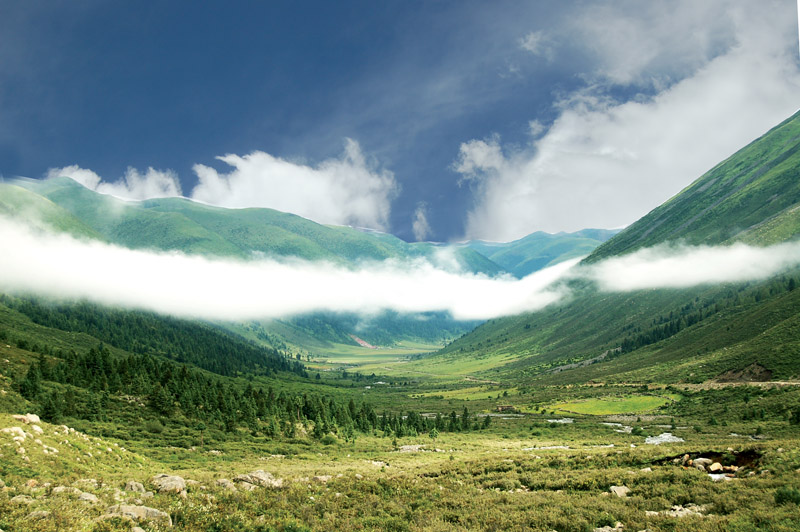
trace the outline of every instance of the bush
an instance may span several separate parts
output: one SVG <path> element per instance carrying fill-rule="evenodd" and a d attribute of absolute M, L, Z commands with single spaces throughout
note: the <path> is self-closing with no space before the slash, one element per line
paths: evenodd
<path fill-rule="evenodd" d="M 148 420 L 145 425 L 145 430 L 153 434 L 161 434 L 164 430 L 164 426 L 157 420 Z"/>
<path fill-rule="evenodd" d="M 776 504 L 787 504 L 791 503 L 795 504 L 800 505 L 800 490 L 790 487 L 786 486 L 782 486 L 776 490 L 774 498 Z"/>
<path fill-rule="evenodd" d="M 338 439 L 334 435 L 330 434 L 325 434 L 327 435 L 323 436 L 321 440 L 320 440 L 323 445 L 332 445 L 336 443 L 337 443 Z"/>

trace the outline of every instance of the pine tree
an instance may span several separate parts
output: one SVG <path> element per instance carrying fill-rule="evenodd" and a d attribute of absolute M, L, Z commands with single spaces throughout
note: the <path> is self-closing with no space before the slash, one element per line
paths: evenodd
<path fill-rule="evenodd" d="M 24 379 L 20 385 L 19 389 L 22 396 L 29 400 L 35 400 L 41 391 L 41 375 L 38 365 L 33 364 L 29 367 Z"/>
<path fill-rule="evenodd" d="M 60 402 L 56 391 L 52 391 L 45 400 L 42 407 L 41 414 L 42 419 L 51 423 L 59 423 L 61 416 Z"/>

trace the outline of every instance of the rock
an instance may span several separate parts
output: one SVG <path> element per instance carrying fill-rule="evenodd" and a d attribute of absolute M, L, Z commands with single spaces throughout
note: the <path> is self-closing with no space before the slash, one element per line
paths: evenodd
<path fill-rule="evenodd" d="M 640 468 L 640 472 L 647 473 L 652 472 L 652 469 L 650 467 L 646 467 L 641 469 Z"/>
<path fill-rule="evenodd" d="M 319 483 L 326 483 L 333 477 L 330 475 L 320 475 L 312 477 L 312 481 Z"/>
<path fill-rule="evenodd" d="M 234 482 L 240 483 L 243 482 L 252 484 L 257 486 L 278 488 L 283 486 L 283 479 L 279 478 L 275 478 L 272 474 L 261 470 L 257 470 L 247 474 L 239 475 L 234 478 Z"/>
<path fill-rule="evenodd" d="M 617 522 L 615 526 L 614 527 L 608 526 L 606 526 L 594 528 L 593 532 L 612 532 L 619 531 L 623 530 L 624 527 L 621 522 Z"/>
<path fill-rule="evenodd" d="M 715 462 L 708 467 L 708 471 L 712 472 L 713 473 L 718 473 L 722 472 L 723 468 L 723 467 L 719 462 Z"/>
<path fill-rule="evenodd" d="M 77 495 L 75 496 L 82 494 L 83 492 L 77 488 L 71 487 L 61 486 L 57 486 L 52 489 L 51 493 L 54 495 L 62 494 Z"/>
<path fill-rule="evenodd" d="M 145 493 L 145 489 L 142 483 L 137 482 L 132 480 L 128 480 L 125 485 L 123 490 L 138 493 Z"/>
<path fill-rule="evenodd" d="M 30 504 L 34 502 L 33 498 L 27 495 L 18 495 L 10 499 L 10 502 L 14 504 Z"/>
<path fill-rule="evenodd" d="M 140 527 L 136 526 L 135 526 L 130 529 L 130 532 L 146 532 L 145 530 Z"/>
<path fill-rule="evenodd" d="M 50 513 L 49 511 L 39 510 L 28 514 L 27 518 L 31 520 L 40 520 L 49 517 Z"/>
<path fill-rule="evenodd" d="M 706 468 L 701 464 L 695 464 L 694 467 L 698 470 L 704 472 L 706 471 Z"/>
<path fill-rule="evenodd" d="M 629 492 L 631 491 L 629 487 L 623 486 L 611 486 L 609 490 L 610 492 L 620 498 L 627 497 Z"/>
<path fill-rule="evenodd" d="M 85 484 L 91 486 L 91 487 L 96 489 L 99 485 L 98 481 L 95 479 L 80 479 L 74 483 L 79 484 Z"/>
<path fill-rule="evenodd" d="M 100 502 L 97 496 L 93 494 L 84 492 L 79 495 L 78 500 L 80 501 L 87 502 L 93 504 L 99 503 Z"/>
<path fill-rule="evenodd" d="M 701 465 L 705 467 L 710 466 L 713 462 L 714 461 L 708 458 L 698 458 L 693 461 L 695 465 Z"/>
<path fill-rule="evenodd" d="M 5 484 L 1 478 L 0 480 L 0 489 L 4 488 L 5 486 Z"/>
<path fill-rule="evenodd" d="M 355 479 L 357 480 L 361 480 L 363 479 L 363 475 L 356 473 L 354 476 Z"/>
<path fill-rule="evenodd" d="M 172 526 L 172 521 L 170 515 L 160 510 L 145 506 L 118 504 L 108 508 L 106 514 L 110 516 L 116 516 L 125 518 L 129 518 L 136 521 L 150 522 Z"/>
<path fill-rule="evenodd" d="M 246 490 L 247 491 L 251 491 L 256 490 L 257 486 L 251 483 L 244 481 L 240 481 L 239 483 L 238 481 L 238 486 L 242 489 Z"/>
<path fill-rule="evenodd" d="M 186 490 L 186 482 L 181 476 L 171 476 L 164 474 L 160 474 L 153 477 L 150 482 L 154 485 L 159 493 L 180 493 Z"/>
<path fill-rule="evenodd" d="M 38 481 L 34 479 L 29 479 L 25 484 L 27 487 L 32 488 L 36 487 L 38 485 Z"/>
<path fill-rule="evenodd" d="M 24 415 L 13 415 L 12 418 L 16 420 L 27 424 L 40 423 L 41 421 L 38 415 L 29 413 Z"/>
<path fill-rule="evenodd" d="M 32 425 L 32 427 L 31 427 L 33 431 L 34 432 L 41 435 L 42 434 L 44 433 L 43 429 L 40 426 L 36 425 Z"/>
<path fill-rule="evenodd" d="M 680 518 L 690 516 L 703 516 L 706 509 L 706 506 L 700 506 L 690 503 L 685 506 L 675 505 L 669 510 L 664 511 L 659 513 L 672 517 Z"/>
<path fill-rule="evenodd" d="M 219 487 L 232 491 L 236 491 L 237 489 L 235 484 L 230 480 L 225 478 L 221 478 L 216 480 L 216 485 Z"/>

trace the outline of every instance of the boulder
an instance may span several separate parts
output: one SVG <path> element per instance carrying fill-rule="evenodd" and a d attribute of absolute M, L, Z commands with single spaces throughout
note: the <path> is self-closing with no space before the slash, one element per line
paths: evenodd
<path fill-rule="evenodd" d="M 41 520 L 46 518 L 49 517 L 50 513 L 49 511 L 39 510 L 38 511 L 30 512 L 32 513 L 28 514 L 27 518 L 31 520 Z"/>
<path fill-rule="evenodd" d="M 5 486 L 4 480 L 0 479 L 0 489 L 4 488 Z"/>
<path fill-rule="evenodd" d="M 77 488 L 71 487 L 61 486 L 57 486 L 52 489 L 51 493 L 54 495 L 63 494 L 75 495 L 79 495 L 83 492 Z"/>
<path fill-rule="evenodd" d="M 611 486 L 609 490 L 610 492 L 618 497 L 622 498 L 627 497 L 629 492 L 631 491 L 629 487 L 623 486 Z"/>
<path fill-rule="evenodd" d="M 239 475 L 234 478 L 234 482 L 241 483 L 249 483 L 257 486 L 279 488 L 283 486 L 283 479 L 274 477 L 271 473 L 261 470 L 257 470 L 247 474 Z"/>
<path fill-rule="evenodd" d="M 24 415 L 13 415 L 12 418 L 16 420 L 27 424 L 40 423 L 41 421 L 38 415 L 29 413 Z"/>
<path fill-rule="evenodd" d="M 21 437 L 24 441 L 26 435 L 25 431 L 20 427 L 9 427 L 0 429 L 0 433 L 12 434 L 17 437 Z"/>
<path fill-rule="evenodd" d="M 124 490 L 139 493 L 145 493 L 145 489 L 142 483 L 137 482 L 132 480 L 130 480 L 125 483 Z"/>
<path fill-rule="evenodd" d="M 97 496 L 93 494 L 84 492 L 79 495 L 78 500 L 81 501 L 93 504 L 99 503 L 100 502 Z"/>
<path fill-rule="evenodd" d="M 693 461 L 695 465 L 701 465 L 705 467 L 710 466 L 713 462 L 714 461 L 708 458 L 698 458 Z"/>
<path fill-rule="evenodd" d="M 708 467 L 708 471 L 712 472 L 713 473 L 718 473 L 722 472 L 723 468 L 723 466 L 718 462 L 714 462 Z"/>
<path fill-rule="evenodd" d="M 172 526 L 172 521 L 170 515 L 160 510 L 144 506 L 121 504 L 117 504 L 108 508 L 106 512 L 107 516 L 128 518 L 140 522 L 151 522 L 168 526 Z"/>
<path fill-rule="evenodd" d="M 33 498 L 27 495 L 18 495 L 10 499 L 10 502 L 14 504 L 30 504 L 34 502 Z"/>
<path fill-rule="evenodd" d="M 319 483 L 326 483 L 333 477 L 330 475 L 320 475 L 312 477 L 312 481 Z"/>
<path fill-rule="evenodd" d="M 235 484 L 230 480 L 225 478 L 221 478 L 216 480 L 216 485 L 219 487 L 232 491 L 236 491 L 237 489 Z"/>
<path fill-rule="evenodd" d="M 160 474 L 153 477 L 150 482 L 155 487 L 157 492 L 162 493 L 180 493 L 186 490 L 186 482 L 181 476 L 172 476 L 164 474 Z"/>

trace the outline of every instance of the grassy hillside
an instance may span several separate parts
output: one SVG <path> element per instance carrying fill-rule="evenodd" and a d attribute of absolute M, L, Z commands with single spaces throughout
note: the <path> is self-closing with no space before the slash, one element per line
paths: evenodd
<path fill-rule="evenodd" d="M 414 363 L 410 368 L 440 374 L 466 367 L 486 378 L 515 383 L 650 382 L 701 382 L 711 379 L 795 379 L 800 377 L 800 349 L 798 319 L 800 312 L 800 272 L 796 271 L 763 282 L 699 287 L 680 290 L 650 290 L 616 294 L 602 293 L 589 284 L 573 282 L 575 296 L 570 302 L 535 313 L 489 321 L 434 355 Z M 739 241 L 763 246 L 795 239 L 800 233 L 800 113 L 727 159 L 670 200 L 597 248 L 585 261 L 590 262 L 667 242 L 716 245 Z"/>
<path fill-rule="evenodd" d="M 800 113 L 799 112 L 713 168 L 677 195 L 649 213 L 598 248 L 587 258 L 589 262 L 670 241 L 680 241 L 695 245 L 700 244 L 712 245 L 738 241 L 761 245 L 768 245 L 795 238 L 800 229 Z"/>
<path fill-rule="evenodd" d="M 614 230 L 588 229 L 572 233 L 561 233 L 553 234 L 542 232 L 536 232 L 513 242 L 505 243 L 499 243 L 479 241 L 471 241 L 467 245 L 513 274 L 520 278 L 540 269 L 574 258 L 587 255 L 618 232 Z"/>

